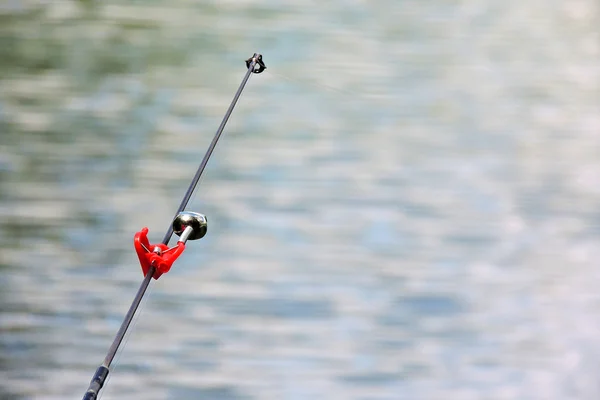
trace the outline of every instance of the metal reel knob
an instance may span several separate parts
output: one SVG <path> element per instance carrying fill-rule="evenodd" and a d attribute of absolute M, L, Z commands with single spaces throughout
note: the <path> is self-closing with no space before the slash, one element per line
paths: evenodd
<path fill-rule="evenodd" d="M 207 231 L 207 218 L 202 214 L 189 211 L 182 211 L 175 218 L 172 225 L 174 233 L 180 237 L 179 241 L 184 242 L 188 240 L 196 240 L 204 237 Z"/>

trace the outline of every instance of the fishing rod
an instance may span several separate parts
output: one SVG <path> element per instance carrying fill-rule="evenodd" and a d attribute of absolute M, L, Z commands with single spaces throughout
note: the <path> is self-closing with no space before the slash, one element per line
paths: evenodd
<path fill-rule="evenodd" d="M 266 68 L 261 54 L 255 53 L 246 62 L 247 71 L 229 107 L 180 204 L 175 214 L 174 220 L 167 230 L 162 242 L 158 244 L 150 244 L 147 237 L 149 228 L 145 227 L 134 235 L 134 246 L 140 262 L 144 278 L 103 362 L 97 369 L 82 400 L 96 400 L 109 374 L 112 362 L 127 331 L 152 278 L 157 279 L 163 274 L 169 271 L 174 261 L 183 253 L 187 241 L 200 239 L 207 233 L 207 217 L 196 212 L 184 211 L 192 195 L 216 145 L 251 74 L 263 72 Z M 173 233 L 180 237 L 175 247 L 167 247 Z"/>

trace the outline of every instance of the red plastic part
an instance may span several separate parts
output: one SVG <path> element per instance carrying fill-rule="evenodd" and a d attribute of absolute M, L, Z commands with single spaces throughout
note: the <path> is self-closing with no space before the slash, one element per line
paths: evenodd
<path fill-rule="evenodd" d="M 148 232 L 148 228 L 144 227 L 141 231 L 137 232 L 134 237 L 134 246 L 139 259 L 144 276 L 146 276 L 151 266 L 156 268 L 152 278 L 157 279 L 164 273 L 167 273 L 170 269 L 174 261 L 182 254 L 185 249 L 185 244 L 182 242 L 178 242 L 176 247 L 165 253 L 165 251 L 169 249 L 168 246 L 162 243 L 156 244 L 150 244 L 147 237 Z M 155 253 L 154 250 L 156 247 L 160 248 L 160 254 Z"/>

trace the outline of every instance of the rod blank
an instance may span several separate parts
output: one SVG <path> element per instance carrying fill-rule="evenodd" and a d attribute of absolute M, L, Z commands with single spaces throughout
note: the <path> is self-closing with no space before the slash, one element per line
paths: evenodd
<path fill-rule="evenodd" d="M 98 368 L 95 373 L 82 400 L 96 400 L 108 376 L 112 362 L 126 333 L 144 295 L 155 272 L 156 268 L 152 265 L 147 272 L 129 309 L 102 364 Z M 246 61 L 247 71 L 229 106 L 221 123 L 218 128 L 212 141 L 199 166 L 174 216 L 176 216 L 185 209 L 213 152 L 220 137 L 251 74 L 263 72 L 266 67 L 263 61 L 261 54 L 256 53 Z M 162 243 L 167 245 L 173 234 L 173 228 L 171 223 L 163 239 Z"/>

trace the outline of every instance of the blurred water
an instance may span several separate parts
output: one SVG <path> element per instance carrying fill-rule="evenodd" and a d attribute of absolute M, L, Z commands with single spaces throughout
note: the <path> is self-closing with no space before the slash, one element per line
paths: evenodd
<path fill-rule="evenodd" d="M 595 0 L 533 1 L 278 2 L 104 1 L 5 1 L 0 4 L 0 271 L 0 399 L 79 399 L 102 359 L 142 278 L 130 239 L 143 226 L 149 226 L 152 240 L 160 240 L 244 72 L 243 60 L 256 51 L 263 52 L 268 71 L 252 77 L 189 209 L 208 214 L 209 235 L 192 244 L 169 275 L 156 282 L 106 388 L 103 399 L 305 399 L 597 399 L 600 395 L 599 297 L 597 293 L 600 225 L 600 74 L 599 5 Z"/>

